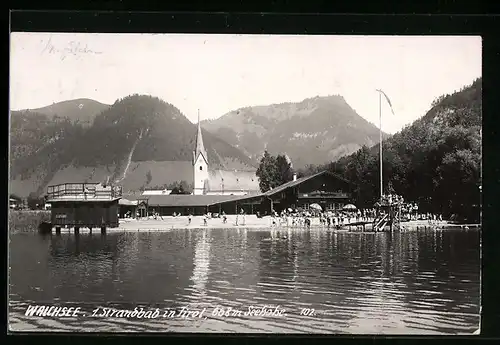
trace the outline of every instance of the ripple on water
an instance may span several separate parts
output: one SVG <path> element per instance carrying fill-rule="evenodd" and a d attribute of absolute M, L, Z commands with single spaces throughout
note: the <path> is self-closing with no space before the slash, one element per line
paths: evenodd
<path fill-rule="evenodd" d="M 436 246 L 431 231 L 396 234 L 353 234 L 318 230 L 286 229 L 276 230 L 262 229 L 239 231 L 231 229 L 181 230 L 165 232 L 107 234 L 105 238 L 82 234 L 77 239 L 70 233 L 42 241 L 34 234 L 11 238 L 9 329 L 26 331 L 141 332 L 213 332 L 286 333 L 454 334 L 471 333 L 479 327 L 479 253 L 478 236 L 472 232 L 441 231 L 438 240 L 447 245 Z M 26 317 L 23 312 L 28 304 L 53 303 L 67 304 L 73 300 L 88 308 L 107 301 L 117 301 L 116 306 L 132 305 L 137 301 L 146 301 L 151 305 L 167 308 L 174 307 L 207 308 L 208 318 L 203 320 L 159 319 L 147 320 L 110 318 L 106 319 L 58 319 Z M 286 310 L 286 317 L 219 317 L 210 314 L 215 306 L 245 311 L 250 306 L 279 305 Z M 314 317 L 300 314 L 303 309 L 315 309 Z M 453 241 L 453 251 L 444 248 Z M 263 240 L 275 236 L 275 240 Z"/>

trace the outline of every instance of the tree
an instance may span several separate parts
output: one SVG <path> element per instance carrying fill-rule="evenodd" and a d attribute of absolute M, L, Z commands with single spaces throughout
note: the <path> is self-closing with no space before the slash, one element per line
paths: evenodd
<path fill-rule="evenodd" d="M 286 183 L 292 180 L 294 172 L 291 166 L 291 164 L 284 155 L 278 155 L 275 162 L 278 175 L 277 178 L 279 182 L 279 185 Z"/>
<path fill-rule="evenodd" d="M 150 169 L 146 174 L 146 184 L 149 185 L 152 180 L 152 175 Z"/>
<path fill-rule="evenodd" d="M 259 179 L 259 186 L 262 192 L 265 192 L 269 190 L 292 180 L 294 171 L 293 170 L 290 163 L 284 155 L 273 156 L 269 154 L 267 150 L 266 150 L 260 162 L 259 166 L 257 170 L 256 175 Z"/>
<path fill-rule="evenodd" d="M 15 194 L 10 194 L 10 198 L 13 199 L 15 199 L 17 201 L 21 201 L 22 199 L 22 198 Z"/>
<path fill-rule="evenodd" d="M 316 173 L 321 167 L 316 166 L 311 164 L 307 164 L 305 167 L 297 170 L 297 177 L 299 178 L 312 175 Z"/>
<path fill-rule="evenodd" d="M 271 156 L 267 150 L 266 150 L 261 160 L 258 168 L 255 175 L 259 178 L 259 187 L 262 192 L 266 192 L 280 184 L 277 178 L 278 175 L 276 161 L 275 157 Z"/>
<path fill-rule="evenodd" d="M 30 209 L 35 210 L 41 208 L 44 203 L 44 198 L 40 196 L 33 192 L 29 194 L 29 195 L 27 198 L 27 204 Z"/>
<path fill-rule="evenodd" d="M 181 180 L 180 183 L 180 188 L 184 195 L 185 194 L 191 194 L 193 190 L 193 189 L 192 185 L 188 184 L 185 180 Z"/>
<path fill-rule="evenodd" d="M 183 180 L 179 182 L 175 182 L 169 185 L 169 188 L 171 188 L 171 193 L 169 193 L 173 195 L 180 194 L 191 194 L 192 192 L 192 187 L 185 181 Z"/>

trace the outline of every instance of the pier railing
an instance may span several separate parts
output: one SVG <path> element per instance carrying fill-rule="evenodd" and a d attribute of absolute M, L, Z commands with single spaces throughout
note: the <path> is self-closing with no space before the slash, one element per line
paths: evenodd
<path fill-rule="evenodd" d="M 122 187 L 110 185 L 105 186 L 99 183 L 65 183 L 63 184 L 49 186 L 47 190 L 47 200 L 68 199 L 78 199 L 85 200 L 90 199 L 109 200 L 121 197 L 122 195 Z"/>
<path fill-rule="evenodd" d="M 389 220 L 389 216 L 388 214 L 384 214 L 381 218 L 377 218 L 374 220 L 373 229 L 375 232 L 382 230 L 387 224 Z"/>

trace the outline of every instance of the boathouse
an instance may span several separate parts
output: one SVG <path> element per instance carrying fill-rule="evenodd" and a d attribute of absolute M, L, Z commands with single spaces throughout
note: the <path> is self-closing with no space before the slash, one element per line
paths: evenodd
<path fill-rule="evenodd" d="M 352 203 L 352 184 L 347 180 L 335 174 L 328 171 L 322 171 L 312 175 L 297 179 L 295 174 L 293 180 L 268 191 L 263 194 L 263 209 L 272 210 L 278 212 L 290 208 L 308 211 L 311 204 L 319 204 L 326 211 L 331 211 L 340 210 L 347 204 Z"/>
<path fill-rule="evenodd" d="M 91 183 L 66 183 L 48 187 L 46 199 L 51 205 L 51 220 L 52 226 L 56 227 L 56 231 L 60 231 L 60 227 L 74 227 L 76 233 L 81 227 L 94 228 L 99 228 L 103 231 L 108 227 L 118 227 L 118 205 L 122 192 L 121 186 L 115 186 Z"/>

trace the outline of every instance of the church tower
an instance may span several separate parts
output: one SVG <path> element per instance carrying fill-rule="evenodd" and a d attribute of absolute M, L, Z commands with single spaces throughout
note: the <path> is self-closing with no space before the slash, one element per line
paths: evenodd
<path fill-rule="evenodd" d="M 198 111 L 198 127 L 195 147 L 195 151 L 193 151 L 194 186 L 193 193 L 195 195 L 203 195 L 208 183 L 209 174 L 208 169 L 208 157 L 203 142 L 200 119 L 199 110 Z"/>

